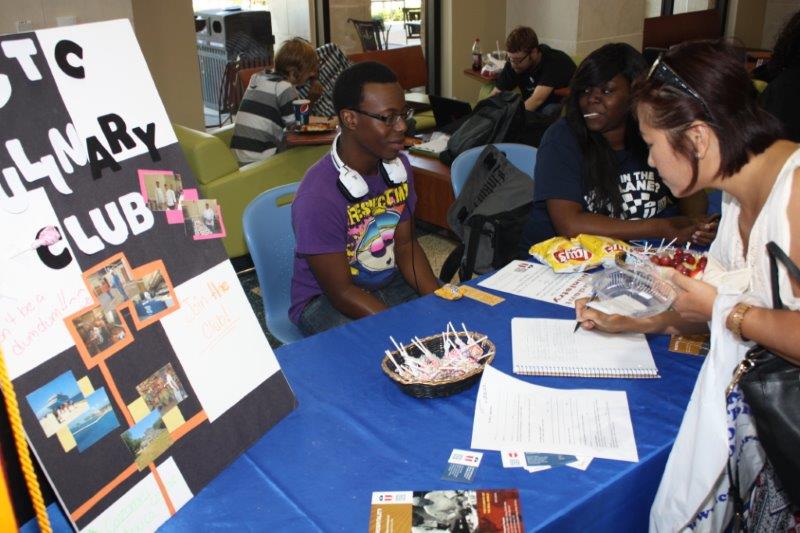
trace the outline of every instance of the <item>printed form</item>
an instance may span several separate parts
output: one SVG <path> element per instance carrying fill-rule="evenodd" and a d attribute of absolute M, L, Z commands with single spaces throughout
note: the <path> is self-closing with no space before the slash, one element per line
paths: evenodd
<path fill-rule="evenodd" d="M 486 366 L 481 381 L 476 404 L 471 445 L 471 449 L 500 450 L 515 448 L 533 452 L 565 454 L 638 462 L 638 454 L 634 437 L 626 393 L 622 391 L 588 390 L 563 390 L 537 386 L 506 375 L 490 366 Z"/>
<path fill-rule="evenodd" d="M 576 299 L 590 296 L 591 290 L 590 281 L 592 274 L 584 273 L 556 273 L 548 266 L 520 260 L 514 260 L 491 276 L 478 284 L 483 287 L 568 307 L 573 307 Z"/>

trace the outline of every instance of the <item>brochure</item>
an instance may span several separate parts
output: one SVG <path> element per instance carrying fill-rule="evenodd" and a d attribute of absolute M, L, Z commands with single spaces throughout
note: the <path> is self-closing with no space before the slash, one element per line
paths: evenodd
<path fill-rule="evenodd" d="M 461 531 L 473 533 L 492 533 L 497 532 L 520 533 L 524 531 L 518 491 L 514 489 L 492 489 L 490 490 L 449 490 L 374 492 L 372 498 L 369 531 L 373 533 L 419 533 Z"/>

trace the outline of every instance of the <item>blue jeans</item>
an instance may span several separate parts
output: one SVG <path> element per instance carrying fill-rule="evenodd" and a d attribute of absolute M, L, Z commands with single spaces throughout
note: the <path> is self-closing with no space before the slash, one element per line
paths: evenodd
<path fill-rule="evenodd" d="M 335 309 L 326 295 L 321 294 L 310 301 L 303 310 L 297 325 L 305 337 L 348 323 L 353 320 Z M 412 300 L 419 296 L 416 292 L 405 280 L 399 271 L 386 286 L 372 290 L 368 292 L 390 307 Z"/>

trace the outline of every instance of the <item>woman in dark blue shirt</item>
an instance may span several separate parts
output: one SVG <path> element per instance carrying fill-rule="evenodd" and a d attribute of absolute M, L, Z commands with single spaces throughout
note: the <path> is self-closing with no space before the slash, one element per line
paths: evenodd
<path fill-rule="evenodd" d="M 579 66 L 571 82 L 566 115 L 547 130 L 538 151 L 535 172 L 534 208 L 523 234 L 524 252 L 532 245 L 557 235 L 571 237 L 581 233 L 596 234 L 627 240 L 652 238 L 708 245 L 716 233 L 716 222 L 706 215 L 708 203 L 704 192 L 676 201 L 653 168 L 647 162 L 647 150 L 630 111 L 630 90 L 633 79 L 644 71 L 646 65 L 640 53 L 627 44 L 615 43 L 603 46 L 588 56 Z"/>

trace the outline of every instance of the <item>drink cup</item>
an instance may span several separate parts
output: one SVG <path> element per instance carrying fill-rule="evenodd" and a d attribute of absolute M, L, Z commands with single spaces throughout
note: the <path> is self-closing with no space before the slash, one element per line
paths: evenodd
<path fill-rule="evenodd" d="M 296 122 L 300 125 L 305 125 L 309 124 L 310 110 L 310 100 L 306 99 L 297 99 L 292 102 Z"/>

